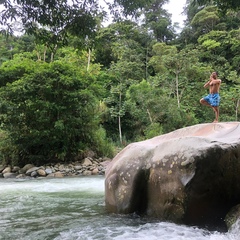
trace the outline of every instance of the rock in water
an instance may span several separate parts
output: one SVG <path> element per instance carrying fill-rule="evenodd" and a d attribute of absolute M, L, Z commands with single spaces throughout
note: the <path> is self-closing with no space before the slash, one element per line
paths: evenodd
<path fill-rule="evenodd" d="M 225 216 L 229 210 L 240 202 L 240 122 L 228 122 L 224 123 L 216 123 L 200 124 L 180 129 L 167 134 L 161 135 L 145 141 L 133 143 L 124 148 L 112 161 L 108 166 L 106 170 L 105 189 L 105 197 L 106 207 L 108 211 L 118 213 L 136 213 L 158 218 L 159 219 L 178 223 L 202 226 L 224 226 L 224 220 Z"/>

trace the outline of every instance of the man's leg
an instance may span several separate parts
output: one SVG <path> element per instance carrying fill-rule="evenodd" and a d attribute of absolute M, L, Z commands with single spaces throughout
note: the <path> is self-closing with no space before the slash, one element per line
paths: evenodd
<path fill-rule="evenodd" d="M 200 102 L 201 104 L 212 108 L 215 114 L 215 118 L 213 122 L 218 122 L 219 116 L 219 107 L 218 106 L 214 107 L 209 104 L 203 97 L 201 100 L 200 98 Z"/>
<path fill-rule="evenodd" d="M 203 105 L 210 107 L 212 107 L 203 97 L 201 100 L 200 98 L 200 103 Z"/>
<path fill-rule="evenodd" d="M 214 122 L 218 122 L 219 118 L 219 108 L 217 105 L 216 107 L 212 107 L 215 113 L 215 118 Z"/>

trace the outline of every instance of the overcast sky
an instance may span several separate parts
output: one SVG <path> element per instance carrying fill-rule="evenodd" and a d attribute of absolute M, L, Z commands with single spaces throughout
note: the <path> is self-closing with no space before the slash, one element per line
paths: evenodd
<path fill-rule="evenodd" d="M 168 12 L 172 14 L 172 23 L 177 22 L 178 22 L 181 28 L 183 26 L 183 22 L 186 18 L 186 16 L 182 15 L 183 9 L 186 2 L 186 0 L 169 0 L 169 3 L 164 6 L 164 7 Z"/>

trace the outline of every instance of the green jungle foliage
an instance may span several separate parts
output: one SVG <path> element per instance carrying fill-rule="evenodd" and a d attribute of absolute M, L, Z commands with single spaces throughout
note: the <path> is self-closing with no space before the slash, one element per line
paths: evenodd
<path fill-rule="evenodd" d="M 221 1 L 187 1 L 185 12 L 187 17 L 184 28 L 179 31 L 178 25 L 172 25 L 170 15 L 163 7 L 165 0 L 117 1 L 108 7 L 112 9 L 114 19 L 112 23 L 104 27 L 102 25 L 104 15 L 96 1 L 85 1 L 93 11 L 87 12 L 85 6 L 67 6 L 67 1 L 46 1 L 44 16 L 40 14 L 44 7 L 37 1 L 16 1 L 20 4 L 16 12 L 10 0 L 0 2 L 9 8 L 1 12 L 0 23 L 7 27 L 0 36 L 0 164 L 16 164 L 23 165 L 27 163 L 42 164 L 57 161 L 70 162 L 83 156 L 88 150 L 92 150 L 99 156 L 113 157 L 116 149 L 121 148 L 134 141 L 140 141 L 181 128 L 196 124 L 211 122 L 215 119 L 212 109 L 200 105 L 199 100 L 209 92 L 202 87 L 208 80 L 212 71 L 218 71 L 222 81 L 221 90 L 220 121 L 239 121 L 240 94 L 239 90 L 240 78 L 240 19 L 239 4 L 235 1 L 228 2 L 223 9 L 218 7 Z M 12 14 L 20 16 L 25 33 L 18 36 L 7 34 L 7 29 L 14 30 L 14 26 L 5 21 Z M 136 20 L 127 20 L 126 16 L 135 16 Z M 28 11 L 34 6 L 35 11 L 28 16 Z M 32 21 L 32 26 L 27 19 L 27 15 Z M 75 18 L 80 11 L 82 15 Z M 53 14 L 52 18 L 45 15 Z M 121 9 L 122 15 L 116 9 Z M 221 15 L 224 9 L 225 15 Z M 141 21 L 137 18 L 141 15 Z"/>

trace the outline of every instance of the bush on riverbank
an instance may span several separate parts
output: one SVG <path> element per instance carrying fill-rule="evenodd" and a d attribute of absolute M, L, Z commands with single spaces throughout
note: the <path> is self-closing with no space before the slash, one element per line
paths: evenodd
<path fill-rule="evenodd" d="M 51 162 L 69 162 L 82 155 L 89 149 L 93 149 L 99 156 L 105 156 L 112 157 L 114 148 L 111 142 L 106 136 L 105 130 L 100 126 L 99 111 L 98 107 L 99 101 L 97 96 L 103 89 L 98 79 L 98 65 L 93 66 L 92 72 L 79 67 L 78 63 L 70 63 L 67 59 L 50 63 L 40 63 L 29 60 L 21 61 L 17 57 L 7 63 L 15 68 L 5 66 L 4 71 L 5 76 L 12 75 L 12 71 L 21 65 L 22 72 L 18 74 L 18 78 L 4 86 L 0 87 L 0 118 L 1 122 L 0 151 L 0 163 L 4 164 L 17 165 L 22 166 L 28 163 L 39 165 L 45 164 Z"/>

